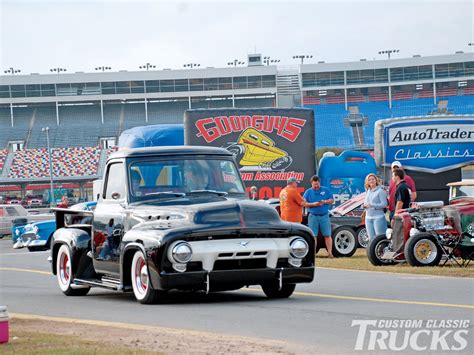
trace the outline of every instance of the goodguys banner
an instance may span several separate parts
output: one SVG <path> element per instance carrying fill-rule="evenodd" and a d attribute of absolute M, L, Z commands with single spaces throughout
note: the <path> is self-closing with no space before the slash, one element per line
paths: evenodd
<path fill-rule="evenodd" d="M 400 161 L 403 166 L 418 171 L 437 173 L 474 163 L 474 116 L 462 115 L 464 116 L 441 116 L 398 118 L 377 121 L 375 131 L 375 154 L 378 165 L 388 166 L 395 160 Z"/>
<path fill-rule="evenodd" d="M 301 192 L 309 185 L 309 180 L 316 170 L 314 153 L 315 149 L 314 111 L 309 109 L 227 109 L 200 110 L 187 110 L 184 119 L 185 145 L 208 145 L 226 148 L 234 154 L 242 177 L 246 184 L 248 192 L 251 186 L 257 186 L 257 199 L 264 199 L 278 197 L 280 190 L 286 186 L 286 180 L 290 177 L 294 177 L 303 182 L 300 187 Z"/>

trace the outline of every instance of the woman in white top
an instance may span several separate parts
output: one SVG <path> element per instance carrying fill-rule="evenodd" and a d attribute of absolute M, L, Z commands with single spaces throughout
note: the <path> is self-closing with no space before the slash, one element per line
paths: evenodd
<path fill-rule="evenodd" d="M 366 176 L 365 181 L 366 196 L 363 207 L 364 207 L 366 212 L 365 221 L 366 230 L 370 241 L 372 241 L 377 235 L 385 234 L 387 227 L 387 223 L 385 215 L 385 210 L 388 204 L 386 192 L 382 186 L 381 181 L 375 174 L 371 173 Z"/>

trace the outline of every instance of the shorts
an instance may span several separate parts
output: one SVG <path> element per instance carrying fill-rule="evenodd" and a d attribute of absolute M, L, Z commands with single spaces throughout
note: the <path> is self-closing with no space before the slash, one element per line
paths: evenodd
<path fill-rule="evenodd" d="M 331 222 L 329 217 L 329 213 L 321 216 L 310 214 L 309 213 L 308 220 L 308 227 L 312 230 L 316 237 L 318 236 L 320 230 L 322 236 L 326 237 L 330 237 L 331 235 Z"/>

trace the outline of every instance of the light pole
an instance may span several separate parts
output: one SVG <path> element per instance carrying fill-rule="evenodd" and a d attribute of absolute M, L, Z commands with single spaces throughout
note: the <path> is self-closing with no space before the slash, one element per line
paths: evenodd
<path fill-rule="evenodd" d="M 295 55 L 294 54 L 293 59 L 300 59 L 301 61 L 301 65 L 303 64 L 305 59 L 310 59 L 314 57 L 311 55 Z"/>
<path fill-rule="evenodd" d="M 386 54 L 388 55 L 388 59 L 390 60 L 392 52 L 393 53 L 398 53 L 399 51 L 399 49 L 391 49 L 389 50 L 383 50 L 378 52 L 378 54 L 383 55 L 381 54 Z"/>
<path fill-rule="evenodd" d="M 200 64 L 194 63 L 187 63 L 182 66 L 184 67 L 189 67 L 191 69 L 195 68 L 200 66 Z"/>
<path fill-rule="evenodd" d="M 55 73 L 60 74 L 61 72 L 65 72 L 68 70 L 64 68 L 59 68 L 59 67 L 57 68 L 51 68 L 50 71 L 53 72 L 57 72 Z"/>
<path fill-rule="evenodd" d="M 16 74 L 21 72 L 21 70 L 13 68 L 13 67 L 8 68 L 10 69 L 4 70 L 4 73 L 9 74 L 15 75 Z"/>
<path fill-rule="evenodd" d="M 227 63 L 228 66 L 234 66 L 241 65 L 245 64 L 245 63 L 237 59 L 235 59 L 232 61 Z"/>
<path fill-rule="evenodd" d="M 41 132 L 46 132 L 47 144 L 48 153 L 49 157 L 49 161 L 50 179 L 50 197 L 51 195 L 50 207 L 53 207 L 55 203 L 54 194 L 53 179 L 52 160 L 50 147 L 49 134 L 49 127 L 43 127 Z"/>
<path fill-rule="evenodd" d="M 146 69 L 148 72 L 148 70 L 156 68 L 156 65 L 151 64 L 147 62 L 147 63 L 138 67 L 141 69 Z"/>
<path fill-rule="evenodd" d="M 263 63 L 267 65 L 267 66 L 271 63 L 277 63 L 281 61 L 278 59 L 270 59 L 272 58 L 268 56 L 264 56 L 266 57 L 263 57 Z"/>
<path fill-rule="evenodd" d="M 106 66 L 98 66 L 100 67 L 96 67 L 95 70 L 97 71 L 101 71 L 105 72 L 106 70 L 110 70 L 113 68 Z"/>

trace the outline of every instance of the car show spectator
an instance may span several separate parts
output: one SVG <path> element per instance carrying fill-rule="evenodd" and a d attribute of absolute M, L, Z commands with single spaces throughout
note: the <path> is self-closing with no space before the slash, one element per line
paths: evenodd
<path fill-rule="evenodd" d="M 364 184 L 366 191 L 365 200 L 363 206 L 365 210 L 365 225 L 370 242 L 377 236 L 385 233 L 387 227 L 387 223 L 385 215 L 385 211 L 388 203 L 387 200 L 387 195 L 382 185 L 381 180 L 375 174 L 371 173 L 366 176 Z"/>
<path fill-rule="evenodd" d="M 297 188 L 298 183 L 299 183 L 295 177 L 291 177 L 287 179 L 287 186 L 281 190 L 280 195 L 279 193 L 281 218 L 286 221 L 293 222 L 302 223 L 303 208 L 305 204 L 305 201 L 301 195 Z"/>
<path fill-rule="evenodd" d="M 68 199 L 66 195 L 63 195 L 61 201 L 58 205 L 59 208 L 68 208 Z"/>
<path fill-rule="evenodd" d="M 259 199 L 257 197 L 257 187 L 255 186 L 251 186 L 250 189 L 250 198 L 251 200 L 255 200 Z"/>
<path fill-rule="evenodd" d="M 311 188 L 307 189 L 304 194 L 303 197 L 306 202 L 306 207 L 308 207 L 309 214 L 308 219 L 308 225 L 315 235 L 317 237 L 320 231 L 324 238 L 328 255 L 331 259 L 333 257 L 332 250 L 331 224 L 329 216 L 329 208 L 334 202 L 332 193 L 327 187 L 321 186 L 319 177 L 315 175 L 311 179 Z"/>
<path fill-rule="evenodd" d="M 389 202 L 390 220 L 391 220 L 395 211 L 395 201 L 394 197 L 396 189 L 396 185 L 392 178 L 390 179 L 389 186 Z M 415 201 L 417 196 L 416 187 L 414 180 L 406 174 L 404 179 L 407 186 L 410 189 L 411 201 Z M 402 165 L 399 161 L 394 161 L 391 165 L 392 173 L 396 169 L 400 169 L 404 171 Z"/>
<path fill-rule="evenodd" d="M 409 208 L 411 200 L 410 191 L 404 179 L 406 175 L 402 169 L 395 169 L 393 172 L 393 179 L 396 186 L 396 190 L 394 195 L 395 211 L 396 212 L 399 210 Z"/>

